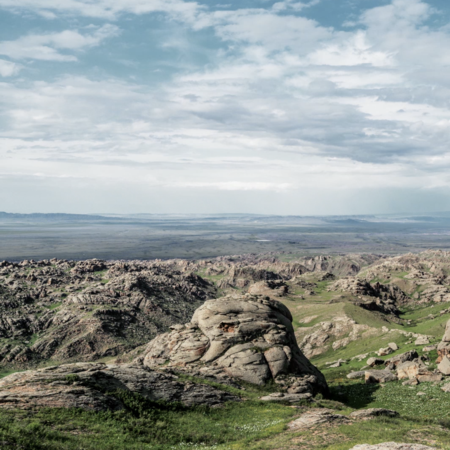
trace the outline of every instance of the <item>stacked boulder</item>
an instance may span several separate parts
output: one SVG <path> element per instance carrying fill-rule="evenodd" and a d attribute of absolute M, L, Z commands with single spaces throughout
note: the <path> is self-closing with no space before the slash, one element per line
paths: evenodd
<path fill-rule="evenodd" d="M 303 354 L 299 348 L 295 338 L 290 311 L 283 304 L 268 297 L 246 294 L 242 296 L 229 296 L 207 301 L 196 310 L 190 323 L 171 327 L 173 331 L 158 336 L 148 344 L 147 348 L 137 361 L 149 368 L 173 370 L 203 377 L 211 377 L 221 382 L 246 382 L 261 386 L 273 380 L 283 392 L 307 397 L 318 393 L 327 394 L 328 388 L 324 376 Z"/>

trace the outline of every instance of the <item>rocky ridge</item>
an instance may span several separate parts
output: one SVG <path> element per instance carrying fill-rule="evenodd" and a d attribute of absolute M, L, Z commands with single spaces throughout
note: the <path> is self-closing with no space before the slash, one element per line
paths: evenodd
<path fill-rule="evenodd" d="M 109 262 L 94 260 L 76 262 L 59 260 L 45 261 L 24 261 L 20 263 L 0 262 L 0 366 L 26 367 L 44 361 L 95 360 L 104 357 L 118 355 L 145 343 L 176 321 L 185 321 L 190 318 L 194 310 L 208 298 L 215 296 L 217 287 L 193 273 L 176 270 L 170 265 L 152 261 Z"/>
<path fill-rule="evenodd" d="M 171 260 L 167 261 L 111 261 L 91 260 L 74 262 L 62 260 L 7 262 L 0 263 L 0 368 L 24 368 L 35 367 L 45 361 L 93 361 L 106 357 L 118 357 L 145 344 L 157 335 L 168 331 L 171 325 L 188 322 L 195 310 L 206 300 L 237 292 L 298 301 L 320 299 L 323 291 L 328 293 L 329 303 L 350 303 L 401 324 L 398 317 L 399 307 L 431 301 L 446 301 L 447 275 L 450 271 L 450 256 L 444 252 L 424 252 L 420 254 L 388 258 L 377 255 L 354 255 L 303 257 L 287 263 L 272 255 L 248 255 L 224 257 L 200 261 Z M 308 357 L 316 356 L 330 349 L 336 350 L 378 332 L 368 323 L 360 323 L 342 310 L 330 320 L 323 320 L 309 328 L 304 326 L 297 334 L 302 349 Z"/>

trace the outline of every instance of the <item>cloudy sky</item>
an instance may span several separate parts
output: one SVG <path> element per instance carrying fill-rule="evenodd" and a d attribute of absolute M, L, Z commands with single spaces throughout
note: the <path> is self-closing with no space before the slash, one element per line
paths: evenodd
<path fill-rule="evenodd" d="M 448 0 L 211 0 L 207 1 L 159 0 L 0 0 L 0 210 L 12 212 L 137 213 L 186 213 L 351 214 L 450 211 L 450 5 Z"/>

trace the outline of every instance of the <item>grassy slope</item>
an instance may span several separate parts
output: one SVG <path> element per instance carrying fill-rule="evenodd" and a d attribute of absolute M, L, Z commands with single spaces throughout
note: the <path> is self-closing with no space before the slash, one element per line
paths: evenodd
<path fill-rule="evenodd" d="M 396 419 L 379 419 L 334 427 L 327 426 L 300 432 L 285 431 L 287 423 L 305 411 L 308 407 L 300 406 L 297 410 L 289 406 L 264 403 L 253 400 L 255 395 L 261 395 L 262 391 L 250 392 L 246 401 L 229 404 L 219 409 L 189 408 L 174 406 L 147 404 L 137 398 L 127 402 L 128 410 L 124 412 L 110 413 L 94 413 L 82 411 L 50 409 L 33 412 L 0 411 L 0 440 L 5 448 L 23 448 L 33 450 L 79 450 L 127 450 L 148 449 L 239 450 L 308 449 L 347 450 L 357 444 L 392 441 L 431 444 L 441 449 L 450 449 L 450 394 L 441 393 L 439 385 L 424 383 L 417 387 L 402 386 L 399 382 L 389 383 L 384 387 L 336 378 L 329 374 L 334 380 L 331 384 L 332 394 L 337 401 L 319 400 L 312 406 L 334 408 L 338 414 L 349 414 L 354 408 L 381 407 L 396 409 L 402 416 Z M 425 392 L 424 396 L 416 396 L 419 391 Z"/>

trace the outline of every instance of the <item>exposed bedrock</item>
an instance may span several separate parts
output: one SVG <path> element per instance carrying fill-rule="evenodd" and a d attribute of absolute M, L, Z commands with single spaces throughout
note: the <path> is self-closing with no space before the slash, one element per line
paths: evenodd
<path fill-rule="evenodd" d="M 17 373 L 8 376 L 0 380 L 0 407 L 8 409 L 28 409 L 46 407 L 80 408 L 95 411 L 124 409 L 123 395 L 128 393 L 139 394 L 148 400 L 155 401 L 180 402 L 187 406 L 202 405 L 214 407 L 222 404 L 227 401 L 240 401 L 237 397 L 208 385 L 179 381 L 176 376 L 151 370 L 145 367 L 127 364 L 117 365 L 107 365 L 103 363 L 76 363 Z"/>
<path fill-rule="evenodd" d="M 246 294 L 239 296 L 229 296 L 207 301 L 196 310 L 190 323 L 172 326 L 173 331 L 158 336 L 149 343 L 142 356 L 137 360 L 145 366 L 152 368 L 164 367 L 201 376 L 209 376 L 221 379 L 231 379 L 240 380 L 258 385 L 263 385 L 271 380 L 278 384 L 281 390 L 286 390 L 290 393 L 327 393 L 328 389 L 324 376 L 303 354 L 297 344 L 293 330 L 291 313 L 283 304 L 268 297 Z"/>

